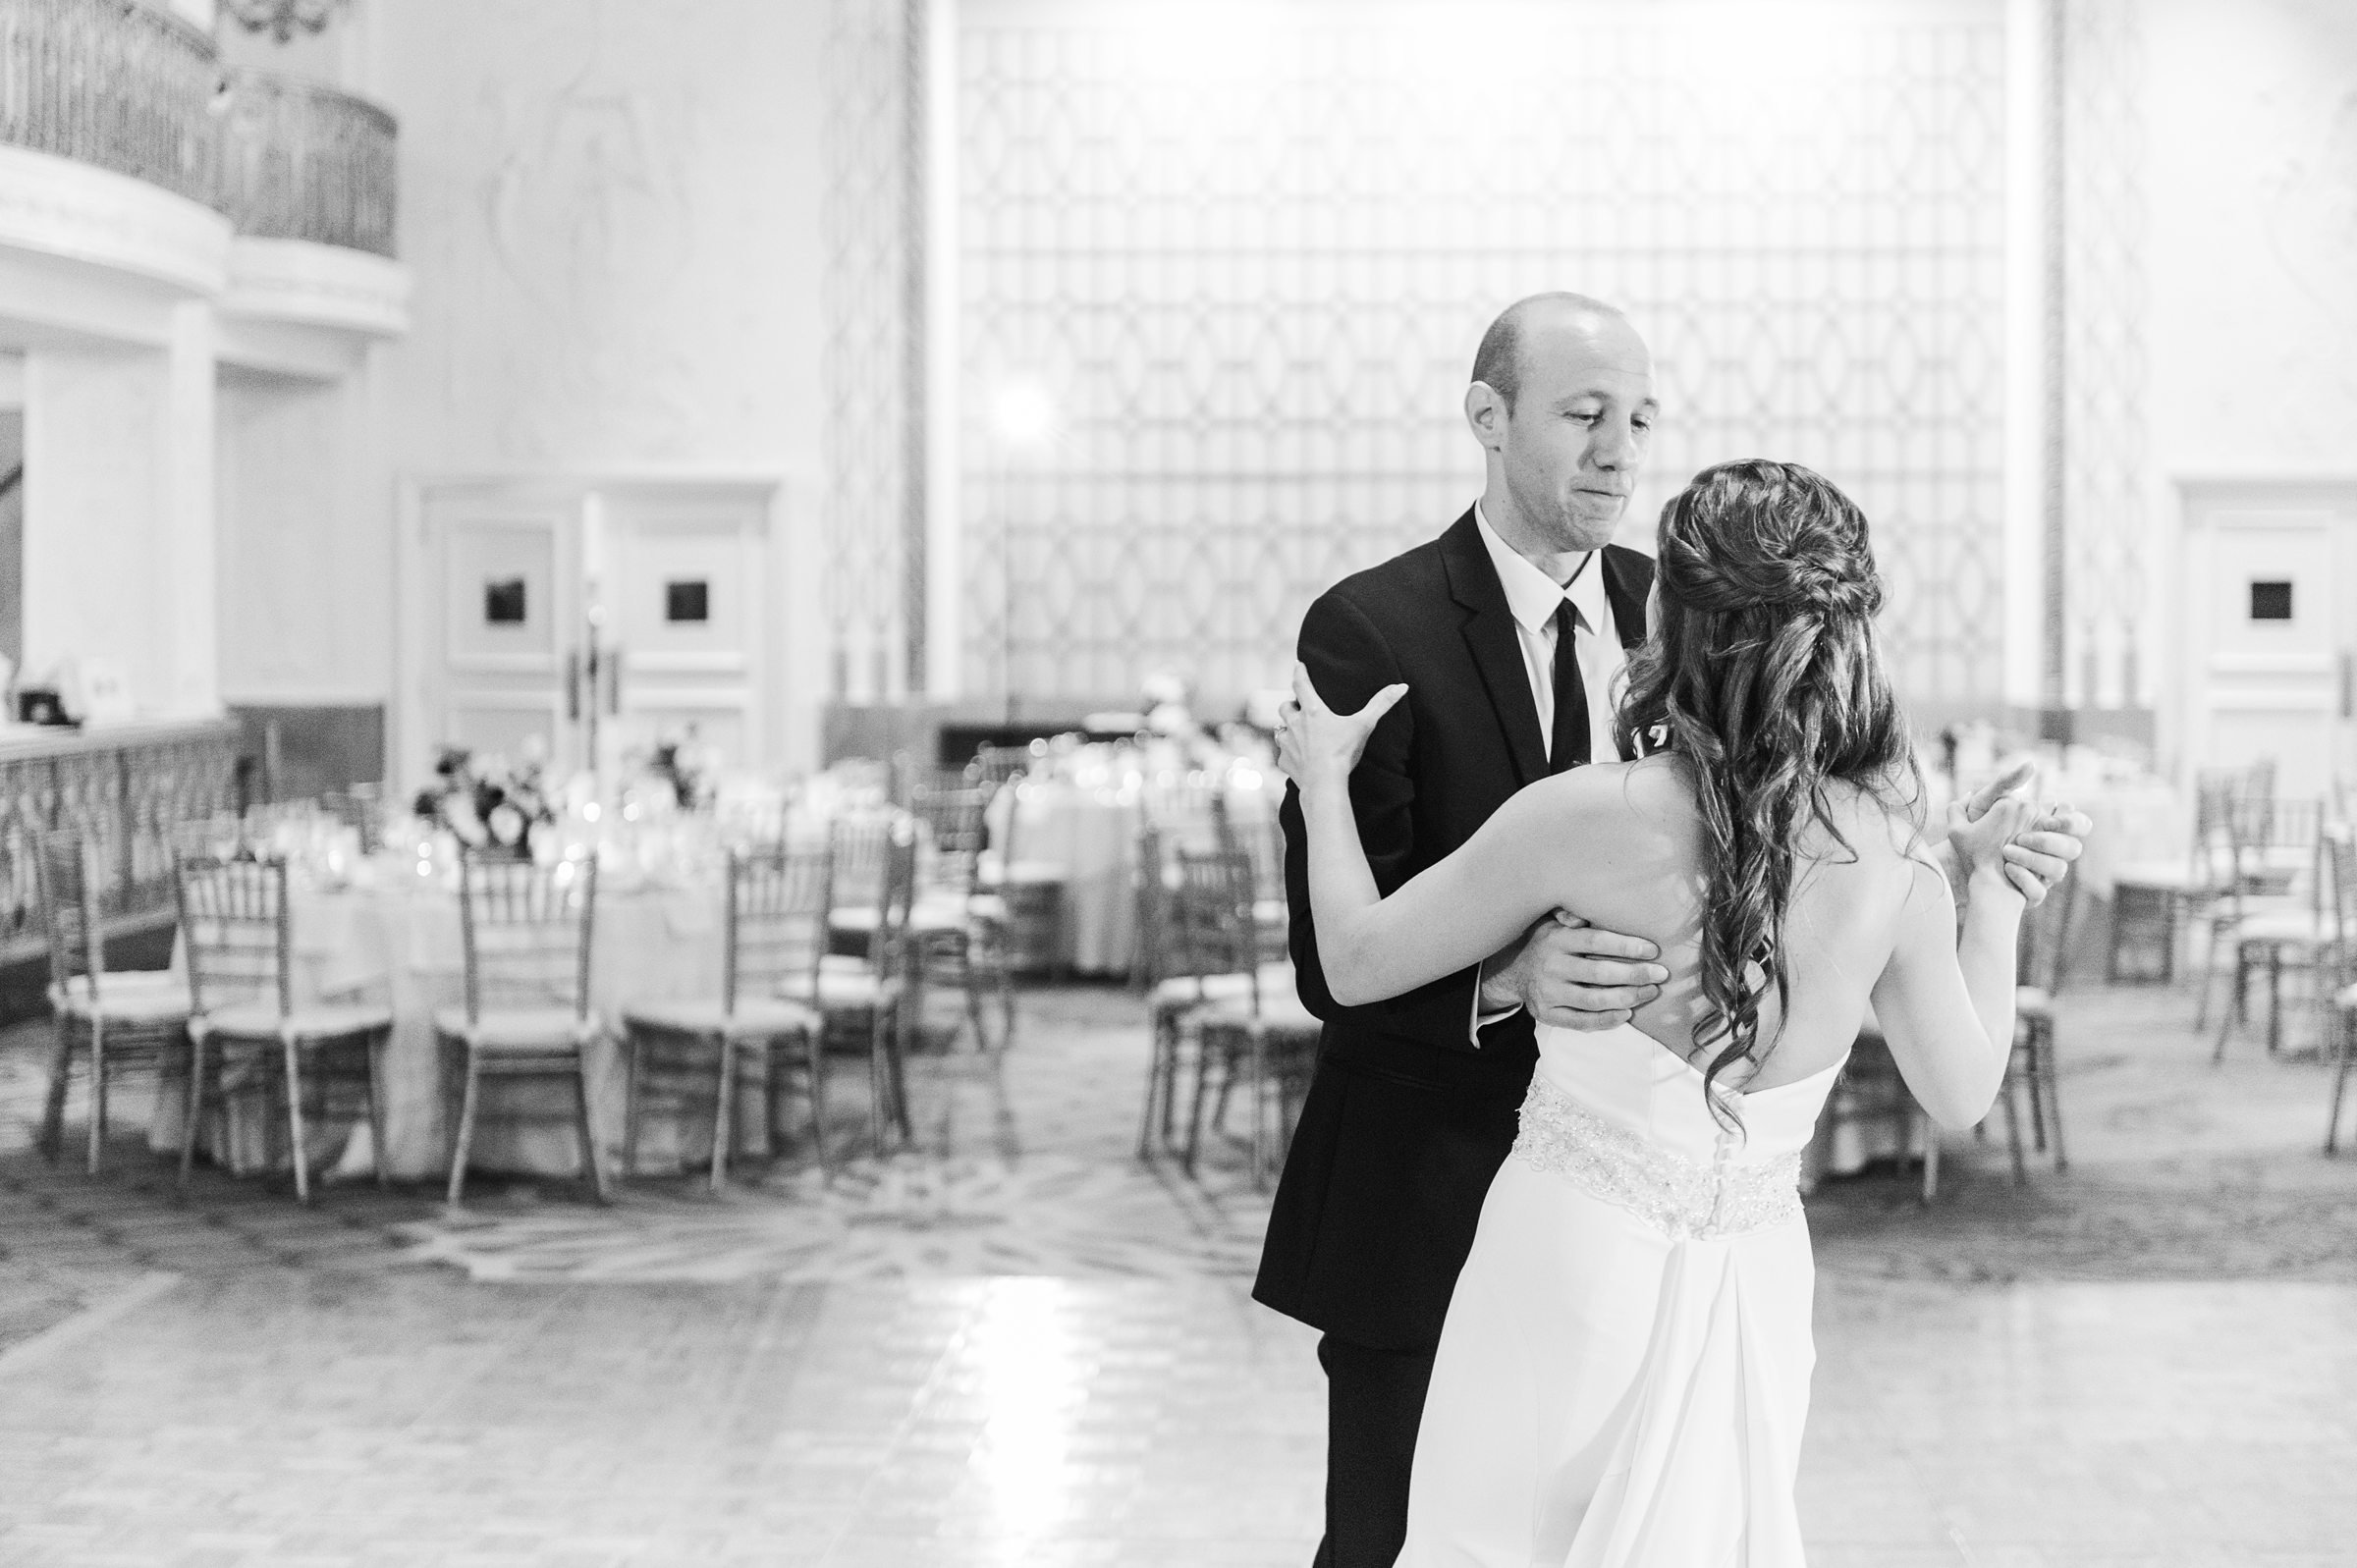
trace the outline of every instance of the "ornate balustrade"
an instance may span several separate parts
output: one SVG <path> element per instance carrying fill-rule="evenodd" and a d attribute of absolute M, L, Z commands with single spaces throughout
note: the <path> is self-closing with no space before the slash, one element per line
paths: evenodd
<path fill-rule="evenodd" d="M 245 237 L 305 241 L 393 256 L 397 189 L 397 130 L 394 118 L 376 105 L 327 86 L 260 72 L 240 70 L 230 75 L 229 108 L 223 126 L 220 207 Z"/>
<path fill-rule="evenodd" d="M 131 0 L 0 0 L 0 141 L 104 167 L 211 205 L 218 186 L 219 128 L 209 111 L 221 77 L 212 39 L 176 17 Z"/>
<path fill-rule="evenodd" d="M 379 107 L 331 87 L 250 71 L 223 72 L 213 40 L 185 22 L 137 0 L 0 0 L 0 141 L 113 170 L 212 207 L 228 216 L 243 236 L 309 242 L 392 256 L 397 186 L 397 126 L 393 117 Z"/>
<path fill-rule="evenodd" d="M 176 824 L 232 808 L 236 727 L 228 720 L 122 726 L 87 733 L 62 730 L 0 741 L 0 962 L 22 958 L 44 946 L 30 847 L 32 835 L 74 826 L 101 844 L 102 904 L 118 930 L 159 923 L 172 916 L 170 833 Z"/>

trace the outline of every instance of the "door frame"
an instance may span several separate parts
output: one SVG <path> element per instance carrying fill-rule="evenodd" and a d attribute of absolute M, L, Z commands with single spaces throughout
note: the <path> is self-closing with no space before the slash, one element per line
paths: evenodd
<path fill-rule="evenodd" d="M 2345 683 L 2336 691 L 2329 751 L 2336 769 L 2349 748 L 2354 721 L 2343 714 L 2357 694 L 2347 689 L 2351 655 L 2357 655 L 2357 470 L 2205 471 L 2173 475 L 2176 514 L 2164 568 L 2167 584 L 2159 639 L 2165 650 L 2165 697 L 2155 716 L 2160 754 L 2179 785 L 2188 785 L 2197 769 L 2221 763 L 2210 753 L 2209 714 L 2205 694 L 2212 652 L 2212 628 L 2201 594 L 2215 569 L 2213 519 L 2220 511 L 2244 506 L 2326 512 L 2333 514 L 2331 579 L 2333 624 L 2330 632 L 2340 668 L 2328 677 Z"/>
<path fill-rule="evenodd" d="M 524 469 L 401 474 L 396 481 L 396 521 L 393 699 L 387 715 L 386 786 L 404 798 L 423 784 L 433 737 L 426 672 L 434 604 L 433 559 L 426 533 L 429 498 L 452 492 L 544 504 L 597 493 L 747 489 L 766 496 L 765 600 L 771 611 L 761 649 L 765 757 L 744 762 L 768 772 L 807 770 L 817 765 L 825 686 L 822 582 L 815 513 L 799 482 L 784 471 L 692 465 L 604 469 Z"/>

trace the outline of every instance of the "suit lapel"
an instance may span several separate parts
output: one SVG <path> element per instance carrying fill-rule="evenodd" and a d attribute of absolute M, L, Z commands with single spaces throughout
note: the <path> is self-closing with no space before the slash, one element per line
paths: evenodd
<path fill-rule="evenodd" d="M 1522 784 L 1547 775 L 1546 753 L 1512 617 L 1494 566 L 1481 539 L 1473 513 L 1469 510 L 1442 538 L 1442 554 L 1454 601 L 1469 613 L 1461 627 L 1462 634 L 1506 736 Z"/>
<path fill-rule="evenodd" d="M 1607 592 L 1619 641 L 1625 649 L 1633 649 L 1644 641 L 1647 629 L 1645 620 L 1653 573 L 1653 561 L 1641 553 L 1617 546 L 1606 546 L 1602 563 Z"/>

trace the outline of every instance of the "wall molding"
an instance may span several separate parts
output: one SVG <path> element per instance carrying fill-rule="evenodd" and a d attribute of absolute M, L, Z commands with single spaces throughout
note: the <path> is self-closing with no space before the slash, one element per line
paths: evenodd
<path fill-rule="evenodd" d="M 233 232 L 230 220 L 213 210 L 139 180 L 91 165 L 21 147 L 0 144 L 0 246 L 102 268 L 137 284 L 177 295 L 201 297 L 219 294 L 226 284 Z"/>
<path fill-rule="evenodd" d="M 408 335 L 411 275 L 407 266 L 369 253 L 296 240 L 239 238 L 229 249 L 226 287 L 218 307 L 232 316 L 329 328 L 372 339 L 395 339 Z"/>

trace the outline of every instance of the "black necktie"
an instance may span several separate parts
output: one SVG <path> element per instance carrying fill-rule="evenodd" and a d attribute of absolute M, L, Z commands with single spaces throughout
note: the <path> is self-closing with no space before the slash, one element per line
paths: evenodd
<path fill-rule="evenodd" d="M 1550 774 L 1558 774 L 1590 761 L 1591 744 L 1586 694 L 1577 664 L 1573 633 L 1579 618 L 1569 599 L 1562 600 L 1555 617 L 1556 640 L 1554 655 L 1554 708 L 1550 753 Z"/>

